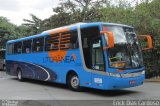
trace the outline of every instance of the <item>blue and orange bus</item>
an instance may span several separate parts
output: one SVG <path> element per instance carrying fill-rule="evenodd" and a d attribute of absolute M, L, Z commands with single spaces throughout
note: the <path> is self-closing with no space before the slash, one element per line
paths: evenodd
<path fill-rule="evenodd" d="M 142 85 L 144 81 L 145 77 L 145 70 L 143 62 L 142 54 L 140 45 L 137 39 L 136 33 L 134 32 L 134 28 L 130 26 L 120 24 L 101 22 L 95 22 L 93 23 L 79 23 L 50 30 L 46 31 L 39 34 L 27 37 L 14 40 L 8 41 L 6 45 L 6 62 L 7 74 L 15 76 L 20 80 L 26 78 L 65 84 L 71 89 L 77 91 L 84 87 L 94 88 L 98 89 L 107 90 L 118 89 L 132 87 Z M 149 47 L 151 47 L 151 39 L 148 40 Z"/>

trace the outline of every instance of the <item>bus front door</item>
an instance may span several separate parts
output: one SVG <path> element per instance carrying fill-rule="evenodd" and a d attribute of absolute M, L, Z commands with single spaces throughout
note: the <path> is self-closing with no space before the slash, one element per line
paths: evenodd
<path fill-rule="evenodd" d="M 94 38 L 91 43 L 92 48 L 91 46 L 92 60 L 92 87 L 95 88 L 104 88 L 104 79 L 105 81 L 104 77 L 105 78 L 103 74 L 104 72 L 105 74 L 105 63 L 102 45 L 101 37 L 97 37 L 99 38 Z"/>

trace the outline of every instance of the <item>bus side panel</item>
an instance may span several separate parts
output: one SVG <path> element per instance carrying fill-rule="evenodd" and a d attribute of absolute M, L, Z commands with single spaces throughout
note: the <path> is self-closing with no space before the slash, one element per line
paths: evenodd
<path fill-rule="evenodd" d="M 93 88 L 92 87 L 91 76 L 91 72 L 87 71 L 86 72 L 83 68 L 79 73 L 78 71 L 78 75 L 80 82 L 80 86 L 85 87 Z"/>
<path fill-rule="evenodd" d="M 9 55 L 7 57 L 7 73 L 10 75 L 17 75 L 17 70 L 19 67 L 22 71 L 22 74 L 24 78 L 34 79 L 53 82 L 62 83 L 66 84 L 66 80 L 67 74 L 71 70 L 76 72 L 80 80 L 80 86 L 89 87 L 91 87 L 91 72 L 88 72 L 84 70 L 79 49 L 74 49 L 76 50 L 68 50 L 67 54 L 64 59 L 60 62 L 53 62 L 53 57 L 49 57 L 48 52 L 36 53 L 27 54 Z"/>
<path fill-rule="evenodd" d="M 15 70 L 16 65 L 14 64 L 15 63 L 8 60 L 6 60 L 6 73 L 10 75 L 15 76 L 17 75 L 16 68 Z"/>
<path fill-rule="evenodd" d="M 91 72 L 85 71 L 85 69 L 84 69 L 80 53 L 79 49 L 75 50 L 72 50 L 68 51 L 67 57 L 68 56 L 72 56 L 74 53 L 75 58 L 76 56 L 74 63 L 73 61 L 66 63 L 64 63 L 64 68 L 63 66 L 64 70 L 67 69 L 65 73 L 64 72 L 64 77 L 62 75 L 62 78 L 65 78 L 65 79 L 62 80 L 65 81 L 66 81 L 66 75 L 67 75 L 68 71 L 72 70 L 75 71 L 79 78 L 80 82 L 80 86 L 87 87 L 91 87 Z M 62 71 L 61 73 L 63 73 Z"/>
<path fill-rule="evenodd" d="M 80 80 L 80 85 L 83 86 L 90 86 L 91 80 L 91 73 L 84 71 L 82 63 L 81 56 L 79 50 L 80 49 L 77 49 L 73 50 L 68 50 L 68 51 L 64 59 L 60 62 L 56 62 L 50 61 L 45 59 L 45 60 L 44 64 L 48 65 L 46 66 L 54 70 L 57 75 L 57 79 L 53 82 L 56 82 L 66 84 L 67 76 L 68 72 L 70 71 L 74 71 L 78 76 Z"/>
<path fill-rule="evenodd" d="M 76 50 L 68 50 L 68 51 L 64 59 L 60 62 L 53 62 L 52 59 L 54 58 L 52 58 L 48 60 L 48 57 L 44 57 L 45 59 L 44 58 L 44 62 L 43 64 L 54 71 L 56 73 L 57 77 L 57 79 L 52 82 L 54 82 L 66 84 L 67 73 L 70 71 L 74 71 L 78 76 L 80 80 L 80 86 L 89 87 L 91 87 L 91 72 L 88 72 L 84 70 L 82 62 L 80 53 L 79 49 L 74 49 Z"/>
<path fill-rule="evenodd" d="M 24 78 L 30 78 L 26 76 L 30 76 L 26 73 L 28 71 L 26 67 L 27 67 L 27 65 L 22 63 L 23 62 L 11 60 L 7 60 L 7 72 L 8 74 L 16 76 L 19 69 L 22 70 L 22 74 Z"/>
<path fill-rule="evenodd" d="M 14 55 L 10 57 L 9 56 L 7 62 L 6 60 L 7 66 L 7 73 L 10 75 L 17 75 L 17 69 L 20 69 L 22 72 L 22 76 L 25 78 L 35 79 L 39 80 L 50 81 L 55 80 L 57 76 L 56 76 L 55 72 L 45 66 L 44 67 L 42 63 L 43 57 L 41 57 L 45 54 L 24 54 L 22 55 Z"/>
<path fill-rule="evenodd" d="M 92 87 L 98 89 L 104 89 L 104 85 L 106 84 L 106 76 L 101 74 L 93 73 L 92 74 Z"/>

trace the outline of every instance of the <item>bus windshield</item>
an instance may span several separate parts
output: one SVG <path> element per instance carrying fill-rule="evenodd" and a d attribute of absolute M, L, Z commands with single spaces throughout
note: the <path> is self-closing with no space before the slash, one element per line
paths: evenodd
<path fill-rule="evenodd" d="M 142 53 L 140 47 L 140 45 L 137 39 L 137 37 L 133 29 L 133 28 L 128 27 L 116 26 L 107 26 L 108 31 L 113 32 L 114 36 L 114 40 L 115 44 L 114 48 L 112 48 L 108 49 L 109 65 L 111 67 L 121 69 L 130 69 L 143 67 L 143 62 Z"/>

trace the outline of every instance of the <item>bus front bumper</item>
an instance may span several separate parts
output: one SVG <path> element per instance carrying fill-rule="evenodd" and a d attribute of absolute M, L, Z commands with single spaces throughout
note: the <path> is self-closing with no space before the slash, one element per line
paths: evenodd
<path fill-rule="evenodd" d="M 145 79 L 145 75 L 142 71 L 142 73 L 138 75 L 133 77 L 131 76 L 126 77 L 124 76 L 119 77 L 115 76 L 108 76 L 106 80 L 106 84 L 105 89 L 110 90 L 115 89 L 119 89 L 133 87 L 142 85 Z"/>

